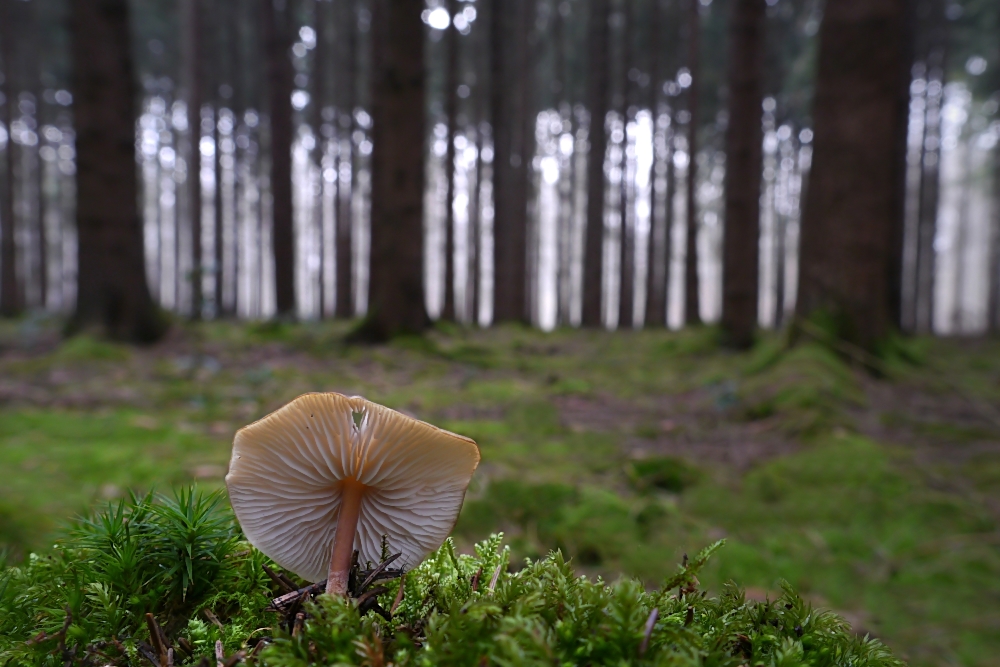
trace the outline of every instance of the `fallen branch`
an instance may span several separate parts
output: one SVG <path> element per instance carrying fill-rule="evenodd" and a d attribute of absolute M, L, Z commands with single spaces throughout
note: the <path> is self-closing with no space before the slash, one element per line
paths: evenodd
<path fill-rule="evenodd" d="M 303 599 L 320 593 L 325 591 L 327 581 L 323 580 L 273 599 L 265 611 L 271 611 L 284 613 L 293 605 Z"/>

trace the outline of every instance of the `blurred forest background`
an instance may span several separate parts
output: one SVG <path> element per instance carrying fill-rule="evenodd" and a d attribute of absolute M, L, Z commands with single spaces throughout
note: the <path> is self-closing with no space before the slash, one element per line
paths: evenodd
<path fill-rule="evenodd" d="M 734 578 L 753 596 L 774 598 L 784 577 L 814 604 L 843 612 L 858 633 L 874 632 L 914 665 L 993 665 L 1000 650 L 1000 196 L 1000 2 L 987 0 L 0 0 L 0 548 L 12 564 L 51 544 L 68 517 L 132 490 L 186 484 L 221 487 L 233 432 L 307 390 L 360 394 L 478 440 L 484 455 L 455 533 L 462 549 L 494 530 L 506 530 L 518 558 L 561 547 L 582 571 L 657 582 L 687 553 L 723 536 L 730 541 L 703 577 L 713 591 Z"/>

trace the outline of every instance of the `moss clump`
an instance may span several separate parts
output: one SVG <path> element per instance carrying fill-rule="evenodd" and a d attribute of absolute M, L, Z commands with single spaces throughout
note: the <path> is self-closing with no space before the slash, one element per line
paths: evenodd
<path fill-rule="evenodd" d="M 183 491 L 172 498 L 134 497 L 76 525 L 51 554 L 31 556 L 25 565 L 0 570 L 0 665 L 139 665 L 155 661 L 153 629 L 159 627 L 162 645 L 174 649 L 174 665 L 195 665 L 213 659 L 218 641 L 227 657 L 238 654 L 250 664 L 284 667 L 314 665 L 537 665 L 620 664 L 733 666 L 747 664 L 882 667 L 901 665 L 879 641 L 854 636 L 845 622 L 832 613 L 814 611 L 788 588 L 773 602 L 752 602 L 732 583 L 717 598 L 698 590 L 697 573 L 721 543 L 716 543 L 685 564 L 656 591 L 648 592 L 637 580 L 623 579 L 612 585 L 578 576 L 558 551 L 512 572 L 507 550 L 496 535 L 476 546 L 475 555 L 458 555 L 451 540 L 379 596 L 382 607 L 391 609 L 402 585 L 404 594 L 391 619 L 360 614 L 356 603 L 324 596 L 306 603 L 294 618 L 266 610 L 269 599 L 279 593 L 267 572 L 268 560 L 245 543 L 219 496 Z"/>
<path fill-rule="evenodd" d="M 744 407 L 744 416 L 750 420 L 776 418 L 787 433 L 803 437 L 812 437 L 838 427 L 849 427 L 851 423 L 845 408 L 863 406 L 865 397 L 851 369 L 833 352 L 820 344 L 811 343 L 796 346 L 780 354 L 773 354 L 773 348 L 764 344 L 747 368 L 748 376 L 740 388 L 741 403 Z"/>

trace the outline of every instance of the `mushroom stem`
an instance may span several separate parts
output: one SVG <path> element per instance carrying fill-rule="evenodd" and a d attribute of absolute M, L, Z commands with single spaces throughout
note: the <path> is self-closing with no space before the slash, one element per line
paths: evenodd
<path fill-rule="evenodd" d="M 343 482 L 341 492 L 341 501 L 334 543 L 329 567 L 326 594 L 346 596 L 354 542 L 360 513 L 361 501 L 365 486 L 356 480 L 348 479 Z"/>

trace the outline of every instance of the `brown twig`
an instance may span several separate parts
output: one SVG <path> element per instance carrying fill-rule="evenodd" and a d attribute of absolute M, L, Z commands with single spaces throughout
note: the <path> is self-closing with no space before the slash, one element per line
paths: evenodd
<path fill-rule="evenodd" d="M 211 609 L 205 607 L 202 611 L 206 618 L 220 629 L 220 631 L 224 631 L 224 626 L 218 617 L 214 613 Z"/>
<path fill-rule="evenodd" d="M 287 593 L 296 591 L 295 585 L 285 576 L 276 572 L 266 565 L 262 565 L 262 568 L 269 578 L 281 589 Z"/>
<path fill-rule="evenodd" d="M 295 615 L 295 619 L 292 632 L 292 637 L 298 637 L 301 633 L 304 626 L 305 616 L 304 612 L 300 612 Z"/>
<path fill-rule="evenodd" d="M 400 578 L 398 592 L 389 612 L 391 616 L 394 614 L 404 598 L 405 592 L 405 587 L 406 573 L 403 573 Z"/>
<path fill-rule="evenodd" d="M 217 640 L 215 643 L 215 656 L 217 664 L 217 667 L 224 667 L 224 661 L 225 659 L 223 645 L 221 640 Z"/>
<path fill-rule="evenodd" d="M 295 603 L 306 597 L 325 591 L 327 580 L 323 580 L 297 590 L 293 592 L 287 593 L 272 600 L 266 611 L 273 611 L 282 612 L 289 608 Z"/>
<path fill-rule="evenodd" d="M 244 651 L 238 651 L 231 656 L 223 663 L 223 667 L 234 667 L 237 663 L 241 662 L 245 659 L 246 655 Z"/>
<path fill-rule="evenodd" d="M 480 578 L 482 574 L 482 567 L 480 567 L 473 576 L 471 580 L 471 591 L 477 591 L 479 583 Z"/>
<path fill-rule="evenodd" d="M 161 667 L 168 665 L 168 648 L 155 617 L 150 613 L 146 613 L 145 618 L 146 622 L 154 648 L 158 657 L 158 662 Z"/>
<path fill-rule="evenodd" d="M 66 635 L 69 628 L 72 623 L 72 609 L 67 605 L 64 609 L 66 614 L 62 628 L 57 634 L 59 637 L 59 648 L 64 660 L 67 660 L 67 656 Z"/>
<path fill-rule="evenodd" d="M 368 574 L 361 585 L 359 591 L 363 592 L 368 586 L 377 579 L 389 565 L 403 555 L 401 552 L 391 556 L 382 562 Z"/>
<path fill-rule="evenodd" d="M 186 637 L 181 637 L 177 639 L 179 648 L 185 652 L 189 657 L 194 657 L 194 647 Z"/>
<path fill-rule="evenodd" d="M 360 608 L 367 601 L 389 591 L 388 587 L 384 586 L 378 586 L 364 593 L 359 597 L 357 599 L 357 603 Z"/>
<path fill-rule="evenodd" d="M 650 613 L 645 626 L 644 636 L 639 648 L 638 656 L 643 657 L 648 649 L 648 648 L 652 633 L 658 618 L 659 613 L 658 608 L 654 608 Z"/>
<path fill-rule="evenodd" d="M 154 648 L 145 642 L 139 641 L 136 645 L 137 651 L 155 667 L 162 667 L 156 655 Z"/>

